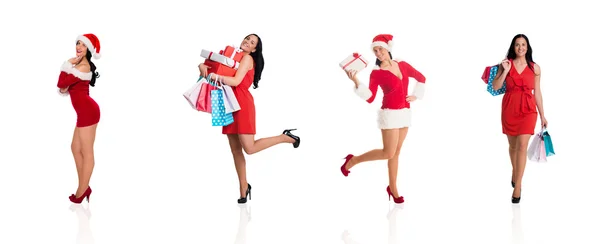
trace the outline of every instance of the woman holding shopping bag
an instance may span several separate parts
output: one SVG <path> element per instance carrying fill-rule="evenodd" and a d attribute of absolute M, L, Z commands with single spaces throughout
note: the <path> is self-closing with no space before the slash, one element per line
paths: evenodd
<path fill-rule="evenodd" d="M 69 197 L 70 201 L 74 203 L 80 203 L 87 198 L 88 202 L 92 191 L 89 185 L 90 180 L 94 166 L 94 144 L 97 125 L 100 119 L 100 110 L 98 104 L 89 95 L 89 87 L 95 85 L 96 80 L 99 76 L 96 71 L 96 67 L 91 58 L 100 59 L 100 44 L 98 38 L 93 34 L 87 34 L 78 36 L 76 44 L 76 57 L 69 59 L 62 64 L 57 86 L 60 95 L 70 96 L 73 107 L 77 115 L 77 120 L 73 135 L 71 147 L 77 170 L 79 182 L 76 192 Z"/>
<path fill-rule="evenodd" d="M 503 97 L 501 117 L 503 133 L 507 135 L 509 146 L 509 154 L 513 170 L 511 183 L 513 188 L 512 203 L 520 203 L 521 195 L 522 180 L 527 159 L 527 150 L 530 137 L 533 135 L 537 118 L 536 105 L 541 121 L 541 125 L 544 129 L 547 125 L 547 121 L 544 115 L 543 102 L 540 85 L 541 68 L 533 61 L 532 54 L 532 49 L 528 39 L 524 34 L 519 34 L 513 37 L 513 38 L 506 57 L 498 68 L 498 72 L 492 84 L 494 90 L 499 90 L 506 81 L 506 91 Z"/>
<path fill-rule="evenodd" d="M 391 54 L 393 43 L 393 35 L 383 34 L 375 36 L 371 45 L 373 52 L 377 58 L 376 66 L 370 75 L 370 81 L 368 86 L 361 83 L 356 76 L 356 72 L 351 70 L 347 71 L 348 76 L 355 86 L 355 91 L 358 96 L 370 103 L 374 101 L 378 88 L 382 89 L 384 94 L 382 107 L 378 114 L 378 125 L 381 130 L 384 148 L 372 150 L 361 155 L 356 156 L 349 154 L 345 157 L 345 161 L 341 168 L 343 175 L 347 177 L 351 168 L 362 162 L 384 160 L 388 160 L 389 184 L 386 190 L 389 197 L 393 197 L 395 203 L 404 203 L 404 198 L 398 194 L 396 183 L 399 153 L 411 124 L 410 102 L 423 98 L 426 78 L 418 71 L 406 62 L 393 60 Z M 412 93 L 408 95 L 408 86 L 410 76 L 418 81 Z"/>
<path fill-rule="evenodd" d="M 240 46 L 244 54 L 234 77 L 222 76 L 211 76 L 211 80 L 226 85 L 231 86 L 239 104 L 241 109 L 233 113 L 234 121 L 233 123 L 223 127 L 222 133 L 227 135 L 239 180 L 240 186 L 240 197 L 237 203 L 246 203 L 250 195 L 251 198 L 251 185 L 247 183 L 246 174 L 246 161 L 243 152 L 250 155 L 261 151 L 265 149 L 281 143 L 293 143 L 293 147 L 296 148 L 300 145 L 300 138 L 290 132 L 296 129 L 285 129 L 281 135 L 255 140 L 256 129 L 255 120 L 255 107 L 253 97 L 249 90 L 251 84 L 256 89 L 260 80 L 264 65 L 262 50 L 262 42 L 259 36 L 255 34 L 250 34 L 244 38 Z M 200 63 L 199 68 L 202 77 L 206 77 L 210 71 L 208 66 Z"/>

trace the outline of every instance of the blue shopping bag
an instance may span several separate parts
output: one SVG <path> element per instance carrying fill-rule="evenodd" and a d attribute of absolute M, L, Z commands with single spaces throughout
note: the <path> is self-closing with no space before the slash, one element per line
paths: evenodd
<path fill-rule="evenodd" d="M 226 113 L 226 111 L 223 96 L 223 91 L 221 87 L 217 87 L 217 89 L 211 91 L 211 102 L 212 126 L 226 126 L 233 123 L 234 119 L 232 113 Z"/>
<path fill-rule="evenodd" d="M 546 156 L 550 156 L 555 155 L 555 154 L 552 142 L 551 137 L 548 132 L 546 128 L 543 128 L 543 132 L 542 135 L 544 143 L 546 154 Z"/>
<path fill-rule="evenodd" d="M 502 86 L 500 89 L 496 90 L 493 89 L 492 82 L 497 74 L 497 73 L 499 67 L 499 65 L 495 65 L 490 67 L 490 72 L 488 78 L 487 87 L 487 91 L 494 96 L 500 95 L 505 93 L 506 91 L 506 82 L 504 81 Z"/>

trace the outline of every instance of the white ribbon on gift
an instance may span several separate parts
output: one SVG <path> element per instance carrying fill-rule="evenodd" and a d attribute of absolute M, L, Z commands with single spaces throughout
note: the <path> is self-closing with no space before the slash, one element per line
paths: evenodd
<path fill-rule="evenodd" d="M 228 57 L 218 53 L 213 52 L 208 50 L 202 49 L 200 56 L 204 58 L 207 58 L 213 61 L 220 63 L 237 70 L 239 67 L 239 63 L 234 60 L 233 58 L 235 54 L 235 50 L 231 57 Z"/>

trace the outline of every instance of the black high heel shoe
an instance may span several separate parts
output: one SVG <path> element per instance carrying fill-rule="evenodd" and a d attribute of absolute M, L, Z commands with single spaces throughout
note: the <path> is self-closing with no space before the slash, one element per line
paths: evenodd
<path fill-rule="evenodd" d="M 284 134 L 294 139 L 296 141 L 293 143 L 293 147 L 295 148 L 298 148 L 300 144 L 300 137 L 297 136 L 292 134 L 291 131 L 297 130 L 295 129 L 285 129 L 282 134 Z"/>
<path fill-rule="evenodd" d="M 511 184 L 514 189 L 515 186 L 515 182 L 513 181 L 511 181 Z"/>
<path fill-rule="evenodd" d="M 241 198 L 240 198 L 236 201 L 240 204 L 245 203 L 248 201 L 246 200 L 251 200 L 251 186 L 252 185 L 248 184 L 248 187 L 246 191 L 245 197 Z"/>
<path fill-rule="evenodd" d="M 522 196 L 516 197 L 513 196 L 512 198 L 512 202 L 513 204 L 517 204 L 520 203 L 521 197 Z M 522 195 L 522 192 L 521 193 Z"/>

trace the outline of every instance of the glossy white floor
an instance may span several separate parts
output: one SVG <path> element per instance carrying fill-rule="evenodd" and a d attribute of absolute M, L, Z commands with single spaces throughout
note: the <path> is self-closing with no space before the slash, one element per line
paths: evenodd
<path fill-rule="evenodd" d="M 226 158 L 182 163 L 178 157 L 155 160 L 146 157 L 109 160 L 109 156 L 100 157 L 92 186 L 94 191 L 90 204 L 72 205 L 66 200 L 73 184 L 73 172 L 63 163 L 38 157 L 38 163 L 12 165 L 12 172 L 30 172 L 27 179 L 3 173 L 2 230 L 1 243 L 36 243 L 44 241 L 58 243 L 297 243 L 597 243 L 598 200 L 591 185 L 599 183 L 594 177 L 595 173 L 569 169 L 564 162 L 529 165 L 521 205 L 510 204 L 510 188 L 507 167 L 482 161 L 470 163 L 462 170 L 452 170 L 451 162 L 403 163 L 399 187 L 406 198 L 406 203 L 397 205 L 387 201 L 384 163 L 380 162 L 355 168 L 349 178 L 343 178 L 337 170 L 338 163 L 330 157 L 320 161 L 283 159 L 292 149 L 282 146 L 264 158 L 263 162 L 254 159 L 249 168 L 251 183 L 254 189 L 251 202 L 238 206 L 233 168 Z"/>
<path fill-rule="evenodd" d="M 278 5 L 278 11 L 267 10 L 268 1 L 176 1 L 144 3 L 143 9 L 135 2 L 17 1 L 0 7 L 2 30 L 0 52 L 2 91 L 0 105 L 0 243 L 305 243 L 544 243 L 599 243 L 598 226 L 600 200 L 597 193 L 600 182 L 595 135 L 595 99 L 598 83 L 587 71 L 597 70 L 598 38 L 592 30 L 599 16 L 583 1 L 572 1 L 568 4 L 530 1 L 478 2 L 477 6 L 467 1 L 343 1 L 304 1 L 290 9 Z M 200 49 L 218 50 L 227 44 L 238 44 L 246 34 L 256 32 L 263 38 L 266 64 L 258 90 L 252 89 L 257 109 L 257 138 L 276 135 L 284 129 L 297 127 L 303 142 L 298 150 L 283 144 L 248 157 L 248 179 L 253 188 L 252 200 L 246 205 L 238 206 L 238 184 L 226 138 L 210 124 L 210 115 L 192 111 L 181 94 L 196 81 Z M 338 171 L 346 154 L 363 152 L 382 146 L 374 117 L 381 104 L 381 92 L 371 106 L 353 95 L 350 82 L 337 64 L 354 50 L 363 53 L 371 63 L 358 77 L 366 83 L 375 58 L 368 49 L 374 34 L 391 33 L 397 36 L 393 56 L 407 61 L 427 77 L 426 98 L 413 104 L 413 123 L 401 153 L 398 186 L 407 203 L 397 207 L 386 198 L 387 165 L 381 161 L 356 166 L 347 179 Z M 485 66 L 500 62 L 516 33 L 527 33 L 534 50 L 534 59 L 541 67 L 544 105 L 556 153 L 545 163 L 527 162 L 521 205 L 510 203 L 512 190 L 506 138 L 501 134 L 500 111 L 502 97 L 489 96 L 480 78 Z M 93 191 L 90 203 L 74 206 L 66 198 L 76 190 L 77 178 L 69 146 L 76 118 L 69 99 L 57 95 L 55 86 L 61 62 L 74 55 L 75 36 L 90 31 L 100 36 L 103 57 L 95 62 L 101 75 L 91 93 L 103 112 L 96 139 L 96 166 L 91 183 Z M 213 28 L 209 10 L 222 11 L 221 25 L 232 29 Z M 366 19 L 350 24 L 339 24 L 352 14 Z M 390 17 L 378 23 L 376 17 L 388 13 Z"/>

